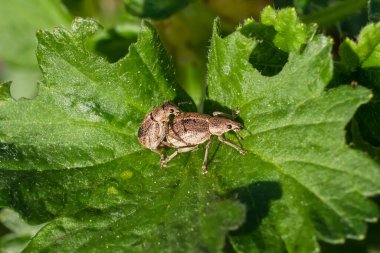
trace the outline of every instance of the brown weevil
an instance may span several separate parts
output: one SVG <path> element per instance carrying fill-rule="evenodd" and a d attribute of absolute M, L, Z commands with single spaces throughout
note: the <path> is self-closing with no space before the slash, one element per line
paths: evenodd
<path fill-rule="evenodd" d="M 180 109 L 176 106 L 166 101 L 162 106 L 155 107 L 150 113 L 146 115 L 138 130 L 138 137 L 139 141 L 142 145 L 159 154 L 161 158 L 161 162 L 164 158 L 164 156 L 160 148 L 161 143 L 167 135 L 169 127 L 168 126 L 171 116 L 172 115 L 176 115 L 180 113 Z"/>
<path fill-rule="evenodd" d="M 212 116 L 199 113 L 181 113 L 175 116 L 172 123 L 169 126 L 169 130 L 166 136 L 166 142 L 162 143 L 177 150 L 165 159 L 161 159 L 161 165 L 166 166 L 168 162 L 174 158 L 177 154 L 194 150 L 201 144 L 207 141 L 204 158 L 202 166 L 203 175 L 207 173 L 207 159 L 209 150 L 211 143 L 211 139 L 212 135 L 216 135 L 221 142 L 235 149 L 241 154 L 245 154 L 247 152 L 224 138 L 223 134 L 229 131 L 239 132 L 242 128 L 241 124 L 232 120 L 218 116 L 224 114 L 219 112 L 214 112 Z"/>

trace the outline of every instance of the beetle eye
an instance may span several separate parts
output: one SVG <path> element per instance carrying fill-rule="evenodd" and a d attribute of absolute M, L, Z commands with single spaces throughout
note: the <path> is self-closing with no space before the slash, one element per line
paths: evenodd
<path fill-rule="evenodd" d="M 170 113 L 174 113 L 174 109 L 170 109 Z"/>
<path fill-rule="evenodd" d="M 232 129 L 232 125 L 231 124 L 227 124 L 227 128 L 230 129 Z"/>

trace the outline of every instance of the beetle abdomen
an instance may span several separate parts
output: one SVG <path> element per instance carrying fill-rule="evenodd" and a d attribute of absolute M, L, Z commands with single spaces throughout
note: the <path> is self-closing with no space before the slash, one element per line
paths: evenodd
<path fill-rule="evenodd" d="M 208 120 L 209 116 L 200 114 L 196 114 L 192 113 L 183 113 L 176 117 L 175 117 L 173 122 L 169 129 L 169 132 L 167 137 L 167 141 L 174 146 L 179 147 L 185 146 L 196 145 L 200 144 L 204 142 L 210 138 L 210 134 L 208 124 Z"/>

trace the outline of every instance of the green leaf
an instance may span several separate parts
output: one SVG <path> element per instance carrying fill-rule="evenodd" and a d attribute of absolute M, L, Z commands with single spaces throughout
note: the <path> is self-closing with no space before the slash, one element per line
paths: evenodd
<path fill-rule="evenodd" d="M 61 28 L 38 32 L 38 59 L 44 78 L 37 99 L 16 101 L 7 96 L 6 84 L 1 94 L 0 112 L 0 206 L 10 206 L 32 223 L 48 222 L 25 248 L 26 252 L 222 252 L 226 234 L 235 250 L 241 252 L 313 252 L 318 250 L 317 239 L 337 243 L 347 238 L 362 239 L 366 230 L 366 221 L 375 221 L 378 216 L 377 206 L 366 198 L 380 192 L 380 174 L 378 166 L 364 154 L 348 147 L 344 140 L 344 128 L 358 107 L 372 98 L 370 91 L 364 88 L 343 87 L 324 91 L 334 72 L 331 55 L 332 40 L 322 35 L 311 36 L 293 22 L 277 30 L 276 20 L 265 26 L 256 26 L 249 22 L 230 35 L 223 38 L 218 35 L 215 25 L 209 56 L 208 72 L 208 111 L 240 109 L 240 121 L 245 125 L 243 146 L 249 153 L 244 157 L 232 149 L 215 141 L 210 151 L 207 176 L 202 176 L 201 167 L 205 149 L 178 155 L 166 169 L 160 169 L 158 155 L 142 147 L 137 141 L 137 129 L 144 116 L 166 100 L 185 101 L 190 100 L 176 84 L 172 66 L 153 28 L 145 21 L 137 42 L 130 47 L 128 55 L 112 64 L 86 50 L 87 40 L 100 26 L 92 20 L 76 19 L 70 31 Z M 268 41 L 289 46 L 285 65 L 275 74 L 264 76 L 250 64 L 250 57 L 258 49 L 260 41 L 256 37 L 279 34 L 287 30 L 294 32 L 294 40 L 275 42 L 268 37 Z M 297 33 L 308 34 L 300 41 Z M 228 139 L 236 141 L 232 134 L 227 134 Z"/>
<path fill-rule="evenodd" d="M 69 24 L 70 17 L 58 0 L 49 1 L 39 0 L 16 0 L 12 1 L 2 1 L 0 11 L 0 29 L 2 33 L 0 40 L 0 61 L 3 61 L 4 67 L 0 76 L 0 81 L 13 80 L 12 91 L 12 95 L 16 98 L 26 97 L 29 98 L 36 96 L 36 89 L 35 82 L 41 78 L 41 76 L 36 59 L 35 50 L 37 43 L 35 37 L 35 33 L 38 28 L 50 28 L 59 25 L 64 26 Z"/>
<path fill-rule="evenodd" d="M 6 83 L 1 83 L 0 86 L 0 100 L 4 100 L 10 97 L 11 96 L 10 91 L 11 82 L 4 82 Z"/>
<path fill-rule="evenodd" d="M 376 253 L 380 247 L 380 243 L 378 239 L 380 236 L 380 221 L 373 224 L 369 224 L 368 228 L 368 232 L 365 240 L 357 241 L 352 240 L 348 240 L 345 244 L 341 245 L 335 245 L 323 243 L 321 245 L 321 252 L 328 253 L 344 252 L 347 253 L 370 252 Z M 380 202 L 378 195 L 374 200 L 379 206 Z"/>
<path fill-rule="evenodd" d="M 80 179 L 74 180 L 79 173 L 70 173 L 70 179 L 79 185 L 69 188 L 72 196 L 68 196 L 68 204 L 78 198 L 78 194 L 82 195 L 80 198 L 94 208 L 81 211 L 72 216 L 57 219 L 47 225 L 29 245 L 26 252 L 39 251 L 43 250 L 57 252 L 106 251 L 119 252 L 161 252 L 167 250 L 171 250 L 175 252 L 199 252 L 202 248 L 214 252 L 223 245 L 223 234 L 230 228 L 234 227 L 241 222 L 242 212 L 241 206 L 227 201 L 221 201 L 210 198 L 212 196 L 209 181 L 199 175 L 198 170 L 191 170 L 190 166 L 181 171 L 173 170 L 169 172 L 161 171 L 157 165 L 157 156 L 152 156 L 148 150 L 137 156 L 127 158 L 117 164 L 111 164 L 89 169 L 98 176 L 97 180 L 91 179 L 95 186 L 91 187 L 81 184 Z M 50 181 L 51 177 L 46 173 L 39 178 L 40 183 Z M 51 185 L 59 183 L 59 178 L 54 176 Z M 146 167 L 141 170 L 141 162 L 144 158 Z M 52 192 L 59 195 L 59 187 Z"/>
<path fill-rule="evenodd" d="M 360 60 L 358 56 L 352 47 L 352 41 L 348 39 L 347 39 L 342 43 L 340 44 L 339 51 L 339 55 L 343 64 L 344 64 L 346 69 L 343 70 L 355 71 L 355 70 L 360 64 Z"/>
<path fill-rule="evenodd" d="M 341 44 L 345 47 L 350 47 L 345 50 L 340 51 L 348 51 L 350 48 L 356 54 L 359 59 L 360 63 L 363 68 L 378 67 L 380 64 L 380 35 L 378 32 L 380 28 L 380 23 L 374 24 L 372 23 L 363 28 L 359 35 L 357 44 L 350 39 L 347 39 Z M 351 64 L 348 61 L 347 64 Z"/>
<path fill-rule="evenodd" d="M 374 92 L 374 97 L 369 104 L 363 105 L 355 115 L 361 134 L 366 142 L 378 147 L 380 146 L 380 99 L 380 36 L 379 32 L 380 27 L 380 23 L 373 24 L 372 23 L 363 28 L 358 37 L 357 43 L 347 38 L 340 46 L 339 52 L 342 62 L 346 69 L 341 75 L 346 78 L 346 82 L 350 82 L 353 80 L 366 87 L 370 88 Z"/>
<path fill-rule="evenodd" d="M 187 6 L 190 2 L 190 0 L 163 0 L 159 1 L 151 0 L 124 0 L 127 11 L 134 15 L 141 17 L 147 17 L 155 19 L 159 19 L 168 17 L 175 12 Z"/>
<path fill-rule="evenodd" d="M 307 39 L 315 33 L 316 27 L 315 25 L 306 25 L 300 22 L 297 16 L 296 12 L 294 8 L 287 8 L 277 12 L 271 7 L 267 5 L 263 10 L 261 14 L 261 21 L 264 25 L 273 26 L 276 32 L 277 32 L 274 37 L 274 44 L 279 48 L 287 52 L 292 51 L 296 51 L 300 50 L 301 46 L 306 43 Z"/>
<path fill-rule="evenodd" d="M 31 223 L 49 222 L 28 245 L 24 252 L 46 251 L 53 252 L 108 251 L 117 252 L 162 252 L 169 249 L 174 252 L 198 252 L 202 251 L 217 252 L 223 248 L 226 233 L 241 224 L 244 218 L 244 207 L 238 203 L 215 194 L 217 186 L 201 175 L 199 169 L 192 160 L 180 159 L 182 168 L 160 170 L 158 155 L 142 147 L 137 141 L 137 130 L 145 114 L 168 100 L 189 101 L 188 97 L 178 88 L 173 75 L 173 68 L 151 24 L 144 23 L 137 43 L 131 46 L 127 56 L 112 64 L 86 50 L 86 41 L 100 26 L 92 20 L 75 19 L 71 31 L 60 28 L 49 31 L 39 31 L 37 56 L 44 78 L 39 95 L 33 100 L 16 101 L 8 97 L 0 101 L 0 206 L 10 206 L 19 212 Z"/>
<path fill-rule="evenodd" d="M 11 232 L 6 234 L 0 238 L 0 248 L 1 252 L 7 253 L 16 252 L 21 252 L 25 248 L 27 244 L 30 240 L 38 231 L 42 227 L 41 225 L 35 226 L 28 225 L 25 221 L 22 220 L 16 212 L 10 209 L 2 209 L 0 212 L 0 222 Z"/>
<path fill-rule="evenodd" d="M 279 73 L 287 61 L 288 57 L 288 53 L 278 48 L 274 43 L 274 37 L 276 34 L 276 32 L 272 26 L 267 26 L 257 22 L 250 20 L 246 20 L 244 27 L 242 27 L 241 32 L 248 36 L 252 37 L 259 42 L 250 56 L 250 63 L 264 75 L 268 76 L 272 76 Z"/>
<path fill-rule="evenodd" d="M 317 239 L 333 243 L 342 243 L 345 238 L 362 239 L 366 231 L 366 221 L 375 221 L 378 216 L 377 205 L 364 198 L 380 192 L 380 178 L 379 167 L 364 154 L 349 148 L 344 141 L 344 128 L 358 107 L 371 98 L 371 93 L 363 88 L 340 87 L 326 92 L 324 89 L 332 77 L 331 40 L 321 35 L 314 36 L 302 52 L 291 51 L 287 62 L 280 73 L 271 77 L 262 76 L 248 61 L 250 55 L 256 48 L 258 42 L 241 32 L 245 27 L 224 38 L 218 35 L 216 26 L 212 39 L 209 60 L 208 86 L 209 98 L 221 108 L 239 108 L 241 117 L 245 127 L 243 146 L 249 151 L 248 155 L 242 157 L 228 147 L 222 147 L 215 156 L 210 170 L 214 172 L 227 192 L 238 188 L 237 193 L 242 202 L 248 206 L 247 220 L 243 227 L 230 237 L 234 248 L 239 252 L 280 252 L 284 250 L 291 252 L 313 252 L 318 250 Z"/>
<path fill-rule="evenodd" d="M 272 76 L 279 73 L 287 61 L 289 51 L 294 50 L 299 51 L 314 34 L 316 30 L 316 25 L 307 25 L 300 23 L 294 9 L 292 8 L 285 9 L 277 12 L 269 6 L 262 11 L 261 18 L 262 23 L 256 22 L 250 19 L 246 20 L 244 25 L 241 29 L 242 34 L 255 39 L 258 43 L 254 50 L 250 56 L 250 63 L 264 75 L 268 76 Z"/>
<path fill-rule="evenodd" d="M 380 147 L 374 146 L 364 139 L 362 135 L 361 129 L 360 129 L 358 124 L 357 119 L 353 118 L 351 122 L 349 128 L 350 132 L 350 136 L 352 143 L 351 145 L 355 147 L 356 148 L 363 150 L 367 153 L 376 161 L 380 164 Z M 359 112 L 356 113 L 359 114 Z M 365 106 L 364 104 L 363 107 Z"/>
<path fill-rule="evenodd" d="M 136 42 L 138 34 L 140 30 L 140 22 L 136 19 L 127 23 L 112 28 L 106 31 L 98 32 L 92 39 L 90 43 L 92 51 L 94 51 L 107 58 L 108 61 L 113 63 L 116 62 L 125 56 L 128 52 L 130 45 Z"/>

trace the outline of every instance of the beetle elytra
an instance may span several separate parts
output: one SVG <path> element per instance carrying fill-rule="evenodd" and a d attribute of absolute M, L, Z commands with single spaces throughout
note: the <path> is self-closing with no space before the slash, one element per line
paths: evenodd
<path fill-rule="evenodd" d="M 207 159 L 211 142 L 211 136 L 216 135 L 221 142 L 235 149 L 241 154 L 246 154 L 246 151 L 224 138 L 223 134 L 229 131 L 239 132 L 242 128 L 242 124 L 226 118 L 218 117 L 224 113 L 214 112 L 212 116 L 199 113 L 181 113 L 175 116 L 173 120 L 169 126 L 169 130 L 166 136 L 166 141 L 162 143 L 177 150 L 165 159 L 161 159 L 161 165 L 166 166 L 168 162 L 180 153 L 191 151 L 195 149 L 201 144 L 207 141 L 204 158 L 202 166 L 203 175 L 207 173 Z"/>

